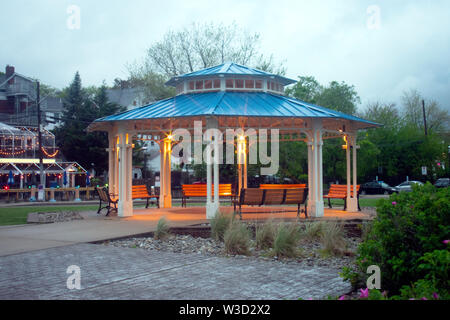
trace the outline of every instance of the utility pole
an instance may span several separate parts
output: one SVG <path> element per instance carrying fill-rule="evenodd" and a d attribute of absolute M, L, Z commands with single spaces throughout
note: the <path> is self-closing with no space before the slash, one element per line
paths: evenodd
<path fill-rule="evenodd" d="M 40 184 L 44 186 L 44 179 L 43 160 L 42 141 L 41 124 L 41 120 L 40 99 L 40 84 L 41 83 L 37 82 L 37 111 L 38 131 L 38 135 L 39 153 L 38 151 L 39 157 L 40 178 Z"/>
<path fill-rule="evenodd" d="M 422 102 L 423 115 L 424 123 L 424 128 L 425 136 L 427 136 L 427 127 L 426 118 L 425 107 L 425 103 L 423 99 Z"/>

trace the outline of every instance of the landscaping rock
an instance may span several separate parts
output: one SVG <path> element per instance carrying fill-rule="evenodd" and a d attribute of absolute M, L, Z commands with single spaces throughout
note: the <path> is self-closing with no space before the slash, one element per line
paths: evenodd
<path fill-rule="evenodd" d="M 29 213 L 27 217 L 27 223 L 48 223 L 63 222 L 75 220 L 80 220 L 84 218 L 77 212 L 73 211 L 62 211 L 60 212 L 37 212 Z"/>
<path fill-rule="evenodd" d="M 318 241 L 302 241 L 299 246 L 301 253 L 297 258 L 282 258 L 271 255 L 270 251 L 260 250 L 256 249 L 254 240 L 251 240 L 251 248 L 249 256 L 233 255 L 226 254 L 223 242 L 210 238 L 194 237 L 190 235 L 175 235 L 171 234 L 166 240 L 156 240 L 152 237 L 131 238 L 107 241 L 102 244 L 118 247 L 140 248 L 150 250 L 164 251 L 176 253 L 192 253 L 210 256 L 229 257 L 236 259 L 247 259 L 269 261 L 274 261 L 278 263 L 289 264 L 293 263 L 299 265 L 299 267 L 331 267 L 339 270 L 346 266 L 349 267 L 354 266 L 355 256 L 351 254 L 345 254 L 341 256 L 324 256 L 321 254 L 322 244 Z M 356 249 L 361 240 L 360 238 L 347 238 L 348 247 L 346 251 L 350 252 L 356 252 Z"/>

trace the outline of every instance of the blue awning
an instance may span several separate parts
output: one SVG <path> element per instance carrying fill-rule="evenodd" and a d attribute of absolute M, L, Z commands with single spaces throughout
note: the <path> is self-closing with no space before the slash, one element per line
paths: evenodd
<path fill-rule="evenodd" d="M 204 69 L 174 77 L 169 80 L 166 85 L 174 86 L 182 80 L 198 78 L 205 78 L 219 76 L 219 75 L 227 77 L 230 76 L 250 76 L 253 78 L 259 78 L 257 77 L 265 78 L 276 79 L 284 85 L 290 85 L 298 81 L 291 79 L 275 74 L 270 73 L 260 70 L 248 67 L 231 62 L 227 62 L 219 65 Z"/>
<path fill-rule="evenodd" d="M 281 95 L 261 92 L 241 92 L 219 91 L 215 92 L 184 94 L 180 95 L 128 111 L 95 120 L 95 122 L 102 122 L 134 120 L 202 116 L 229 116 L 262 117 L 325 118 L 351 120 L 359 122 L 368 125 L 363 127 L 368 127 L 379 126 L 379 124 L 357 117 Z"/>

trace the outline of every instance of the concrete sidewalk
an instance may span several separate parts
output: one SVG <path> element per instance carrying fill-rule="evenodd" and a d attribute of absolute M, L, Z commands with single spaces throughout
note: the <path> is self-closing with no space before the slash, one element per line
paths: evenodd
<path fill-rule="evenodd" d="M 207 222 L 198 215 L 192 216 L 180 214 L 174 215 L 168 215 L 163 212 L 159 213 L 155 211 L 152 215 L 147 215 L 146 219 L 141 219 L 110 217 L 106 217 L 103 215 L 98 215 L 94 212 L 80 212 L 85 220 L 77 220 L 66 222 L 43 224 L 33 224 L 9 226 L 4 226 L 0 227 L 0 256 L 69 245 L 123 237 L 151 232 L 155 230 L 158 220 L 164 215 L 167 219 L 171 227 L 178 227 Z"/>
<path fill-rule="evenodd" d="M 49 299 L 53 300 L 66 299 L 174 299 L 205 300 L 236 299 L 306 299 L 310 298 L 321 299 L 328 295 L 337 296 L 347 293 L 351 290 L 351 285 L 340 278 L 338 274 L 340 270 L 321 267 L 300 268 L 294 263 L 283 263 L 275 261 L 263 261 L 256 259 L 215 257 L 198 254 L 184 254 L 134 248 L 119 248 L 110 246 L 90 244 L 77 244 L 69 246 L 53 248 L 0 257 L 0 299 Z M 81 290 L 67 288 L 67 282 L 70 275 L 67 272 L 68 266 L 79 266 Z"/>
<path fill-rule="evenodd" d="M 125 218 L 113 217 L 106 217 L 102 215 L 97 215 L 95 211 L 80 212 L 84 219 L 64 222 L 34 225 L 34 224 L 0 227 L 0 256 L 75 244 L 92 242 L 148 233 L 155 231 L 158 220 L 164 216 L 171 227 L 183 227 L 207 222 L 205 207 L 190 207 L 186 208 L 174 207 L 164 209 L 148 208 L 134 208 L 134 216 Z M 297 220 L 296 207 L 281 207 L 253 208 L 245 208 L 243 215 L 243 220 L 259 220 L 263 221 L 271 218 L 279 220 Z M 324 217 L 318 219 L 325 220 L 367 220 L 371 219 L 369 214 L 365 212 L 350 213 L 337 209 L 330 209 L 326 208 Z M 231 214 L 234 208 L 230 206 L 223 206 L 220 211 Z"/>

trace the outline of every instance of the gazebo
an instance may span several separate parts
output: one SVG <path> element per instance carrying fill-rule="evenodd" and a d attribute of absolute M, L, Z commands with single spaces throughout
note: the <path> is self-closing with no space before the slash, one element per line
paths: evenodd
<path fill-rule="evenodd" d="M 345 140 L 347 167 L 347 211 L 354 212 L 358 210 L 356 194 L 350 193 L 351 183 L 356 190 L 357 180 L 356 138 L 358 130 L 379 126 L 377 123 L 288 97 L 284 95 L 284 87 L 297 81 L 291 79 L 233 63 L 225 63 L 220 65 L 175 77 L 165 83 L 176 88 L 176 96 L 128 111 L 98 119 L 89 125 L 88 131 L 107 131 L 109 139 L 109 184 L 110 192 L 118 195 L 118 215 L 122 217 L 133 215 L 131 191 L 132 181 L 132 139 L 152 140 L 160 144 L 161 168 L 160 208 L 171 208 L 171 156 L 183 154 L 183 162 L 206 163 L 207 171 L 207 185 L 206 218 L 212 218 L 219 207 L 219 165 L 223 160 L 223 148 L 219 145 L 226 143 L 226 163 L 234 163 L 234 147 L 237 151 L 239 190 L 247 187 L 247 163 L 255 162 L 258 155 L 261 163 L 271 165 L 260 170 L 262 175 L 276 173 L 278 162 L 278 141 L 303 141 L 307 142 L 308 164 L 308 213 L 315 218 L 324 216 L 322 161 L 322 147 L 324 139 L 340 138 Z M 270 143 L 271 155 L 267 156 L 267 143 Z M 194 147 L 193 158 L 190 151 L 192 143 Z"/>

